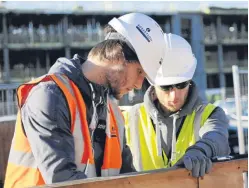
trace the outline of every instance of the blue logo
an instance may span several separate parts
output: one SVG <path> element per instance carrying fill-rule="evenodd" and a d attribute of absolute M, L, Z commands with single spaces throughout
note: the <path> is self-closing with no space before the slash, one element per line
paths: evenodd
<path fill-rule="evenodd" d="M 148 27 L 145 31 L 145 28 L 144 30 L 142 26 L 138 25 L 136 27 L 138 30 L 149 43 L 150 41 L 151 43 L 152 39 L 148 33 L 149 31 L 150 33 L 150 29 Z"/>

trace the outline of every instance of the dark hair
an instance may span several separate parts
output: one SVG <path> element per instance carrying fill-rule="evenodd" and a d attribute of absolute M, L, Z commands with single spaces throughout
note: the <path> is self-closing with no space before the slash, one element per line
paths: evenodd
<path fill-rule="evenodd" d="M 112 32 L 115 33 L 113 32 L 117 32 L 113 27 L 108 24 L 106 25 L 105 26 L 104 31 L 105 37 L 108 33 Z"/>
<path fill-rule="evenodd" d="M 105 41 L 99 43 L 94 47 L 91 49 L 88 55 L 88 59 L 90 57 L 97 57 L 100 61 L 107 60 L 111 62 L 115 61 L 119 61 L 121 60 L 133 63 L 136 62 L 136 63 L 139 62 L 138 58 L 135 52 L 131 50 L 131 48 L 122 40 L 114 39 L 110 39 L 112 40 L 103 40 Z M 118 32 L 109 25 L 107 25 L 104 30 L 105 34 L 105 35 L 110 32 Z"/>

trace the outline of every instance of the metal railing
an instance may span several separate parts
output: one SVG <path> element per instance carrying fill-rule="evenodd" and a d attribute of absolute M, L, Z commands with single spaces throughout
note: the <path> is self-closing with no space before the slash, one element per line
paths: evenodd
<path fill-rule="evenodd" d="M 239 147 L 239 152 L 240 154 L 244 154 L 245 152 L 245 144 L 244 133 L 242 125 L 242 98 L 244 97 L 248 97 L 248 71 L 246 70 L 239 70 L 238 66 L 235 65 L 232 67 L 233 73 L 234 90 L 236 109 L 236 118 L 237 122 Z"/>
<path fill-rule="evenodd" d="M 18 84 L 0 84 L 0 122 L 4 121 L 8 121 L 13 120 L 16 118 L 17 110 L 17 103 L 16 92 L 16 88 L 20 85 Z"/>
<path fill-rule="evenodd" d="M 233 65 L 235 66 L 232 66 L 233 73 L 234 91 L 235 96 L 236 112 L 237 127 L 239 148 L 239 154 L 245 154 L 246 152 L 246 144 L 245 140 L 246 140 L 249 138 L 248 137 L 245 139 L 246 138 L 244 137 L 249 135 L 244 135 L 244 130 L 242 124 L 242 98 L 246 96 L 247 98 L 248 96 L 248 70 L 241 70 L 237 67 L 239 66 Z M 247 188 L 248 186 L 248 171 L 247 173 L 243 173 L 244 184 L 244 188 Z"/>

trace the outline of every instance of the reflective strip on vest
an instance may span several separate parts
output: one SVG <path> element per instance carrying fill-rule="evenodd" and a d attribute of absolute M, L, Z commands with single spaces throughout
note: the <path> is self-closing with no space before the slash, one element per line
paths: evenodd
<path fill-rule="evenodd" d="M 129 112 L 125 111 L 123 113 L 124 116 L 126 121 L 125 122 L 126 133 L 127 145 L 129 145 L 130 148 L 132 153 L 134 166 L 137 171 L 142 171 L 143 169 L 141 157 L 141 153 L 140 142 L 137 142 L 137 138 L 139 138 L 139 126 L 137 126 L 139 122 L 139 112 L 138 105 L 137 105 L 132 108 L 131 109 Z M 134 115 L 129 115 L 129 113 L 132 114 Z"/>
<path fill-rule="evenodd" d="M 104 155 L 103 164 L 101 170 L 101 176 L 103 177 L 117 175 L 121 172 L 120 171 L 122 163 L 122 156 L 124 133 L 124 120 L 121 112 L 119 108 L 114 102 L 112 99 L 108 97 L 107 99 L 108 109 L 107 111 L 108 115 L 107 114 L 106 138 Z M 116 151 L 121 151 L 119 152 Z"/>
<path fill-rule="evenodd" d="M 56 77 L 53 77 L 54 80 L 63 91 L 63 93 L 67 93 L 70 92 L 70 95 L 69 94 L 65 95 L 69 103 L 72 102 L 75 104 L 73 105 L 69 105 L 70 107 L 70 112 L 75 111 L 75 118 L 70 122 L 72 123 L 71 130 L 72 133 L 74 138 L 75 152 L 75 163 L 77 167 L 77 170 L 84 172 L 88 178 L 92 177 L 96 177 L 96 172 L 93 155 L 91 143 L 90 135 L 88 127 L 88 124 L 86 120 L 86 109 L 85 104 L 81 96 L 80 92 L 73 82 L 70 82 L 70 80 L 64 76 L 60 75 L 56 75 Z M 71 95 L 72 98 L 67 98 Z M 75 102 L 72 101 L 74 98 Z"/>
<path fill-rule="evenodd" d="M 119 140 L 121 151 L 123 150 L 124 134 L 125 131 L 123 130 L 125 129 L 124 124 L 124 118 L 120 109 L 116 103 L 109 97 L 108 98 L 108 104 L 109 104 L 111 108 L 116 121 L 117 126 L 118 128 Z M 109 116 L 111 115 L 110 113 Z"/>
<path fill-rule="evenodd" d="M 11 149 L 9 155 L 8 163 L 18 164 L 24 167 L 33 168 L 37 168 L 37 165 L 33 155 L 32 152 L 28 152 L 28 153 L 26 152 L 18 151 Z"/>
<path fill-rule="evenodd" d="M 187 148 L 194 144 L 199 138 L 199 130 L 201 126 L 203 126 L 206 120 L 210 115 L 215 108 L 215 105 L 209 104 L 197 110 L 197 112 L 194 111 L 185 118 L 184 122 L 177 140 L 176 145 L 176 157 L 174 161 L 169 161 L 164 151 L 162 152 L 164 157 L 160 156 L 157 156 L 156 143 L 156 136 L 154 128 L 150 118 L 143 104 L 141 104 L 139 109 L 132 109 L 129 113 L 125 114 L 126 122 L 126 131 L 129 131 L 127 139 L 127 143 L 129 143 L 133 157 L 134 161 L 134 165 L 137 171 L 147 170 L 151 170 L 168 167 L 175 164 L 184 154 Z M 140 113 L 134 113 L 138 111 Z M 139 148 L 139 151 L 136 149 Z"/>
<path fill-rule="evenodd" d="M 102 177 L 115 176 L 120 174 L 120 169 L 116 168 L 114 169 L 110 168 L 108 169 L 101 169 L 101 175 Z"/>
<path fill-rule="evenodd" d="M 207 110 L 206 107 L 208 105 L 203 105 L 200 107 L 201 108 L 197 110 L 194 121 L 194 125 L 195 129 L 194 130 L 194 134 L 195 142 L 199 141 L 200 137 L 199 135 L 199 131 L 201 127 L 204 123 L 205 122 L 200 121 L 203 119 L 203 115 L 201 115 L 206 113 L 203 113 L 203 112 L 206 108 L 206 112 L 207 114 L 207 111 L 208 107 Z"/>
<path fill-rule="evenodd" d="M 73 135 L 74 139 L 75 153 L 75 161 L 77 168 L 77 170 L 84 172 L 86 165 L 87 164 L 82 164 L 81 161 L 84 149 L 84 145 L 82 145 L 84 138 L 83 140 L 83 136 L 80 124 L 81 124 L 80 121 L 79 111 L 77 105 L 75 105 L 75 116 L 73 119 L 71 114 L 71 131 Z M 63 84 L 70 93 L 72 96 L 72 98 L 76 100 L 73 90 L 68 79 L 62 76 L 57 76 L 57 78 L 53 78 L 58 85 L 59 85 Z M 70 99 L 67 99 L 67 101 L 70 101 Z M 72 110 L 73 111 L 72 107 L 69 108 Z M 67 91 L 63 91 L 64 93 Z M 60 80 L 57 80 L 58 79 Z M 60 82 L 62 83 L 59 83 Z"/>

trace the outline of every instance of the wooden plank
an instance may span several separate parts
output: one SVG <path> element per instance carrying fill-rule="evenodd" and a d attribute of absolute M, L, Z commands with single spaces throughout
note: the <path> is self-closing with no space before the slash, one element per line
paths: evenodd
<path fill-rule="evenodd" d="M 7 163 L 8 159 L 9 153 L 10 148 L 13 136 L 14 135 L 15 121 L 10 121 L 6 122 L 1 122 L 0 125 L 0 183 L 1 181 L 3 182 L 4 180 Z"/>
<path fill-rule="evenodd" d="M 217 162 L 213 164 L 212 170 L 209 175 L 205 175 L 203 179 L 199 178 L 193 178 L 187 170 L 183 168 L 178 168 L 174 167 L 167 169 L 163 169 L 138 173 L 125 174 L 121 176 L 113 177 L 99 178 L 95 178 L 83 180 L 78 180 L 65 182 L 42 186 L 43 187 L 53 187 L 76 188 L 132 188 L 142 188 L 153 187 L 172 188 L 170 187 L 178 188 L 195 188 L 199 187 L 202 188 L 219 187 L 230 188 L 243 187 L 242 172 L 247 171 L 248 167 L 248 158 L 243 158 L 245 159 L 240 159 L 223 162 Z"/>
<path fill-rule="evenodd" d="M 141 173 L 137 173 L 125 174 L 117 177 L 95 178 L 83 180 L 79 180 L 60 183 L 44 186 L 45 187 L 55 187 L 78 188 L 93 188 L 97 187 L 106 188 L 134 188 L 148 188 L 152 187 L 163 188 L 182 187 L 183 184 L 185 188 L 190 188 L 197 187 L 197 179 L 191 177 L 189 172 L 184 169 L 172 167 L 173 168 L 150 171 Z"/>
<path fill-rule="evenodd" d="M 243 178 L 242 173 L 248 171 L 248 160 L 240 159 L 236 160 L 224 162 L 220 162 L 216 163 L 215 164 L 210 173 L 206 175 L 203 179 L 200 179 L 199 183 L 199 187 L 202 188 L 208 188 L 212 187 L 213 188 L 217 187 L 232 188 L 243 188 Z"/>

